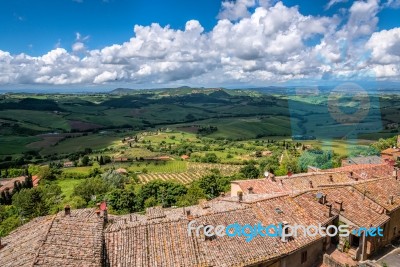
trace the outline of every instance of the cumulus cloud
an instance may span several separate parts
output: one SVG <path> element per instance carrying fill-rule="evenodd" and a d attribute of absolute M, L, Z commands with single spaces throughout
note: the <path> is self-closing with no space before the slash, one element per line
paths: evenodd
<path fill-rule="evenodd" d="M 379 5 L 377 0 L 355 1 L 345 15 L 335 15 L 330 17 L 302 15 L 297 7 L 287 7 L 281 2 L 254 0 L 239 0 L 235 2 L 223 2 L 219 21 L 211 31 L 207 32 L 197 20 L 188 21 L 183 30 L 173 29 L 169 26 L 163 27 L 156 23 L 146 26 L 134 25 L 134 34 L 131 39 L 121 44 L 116 44 L 99 49 L 89 50 L 86 44 L 89 38 L 78 33 L 70 51 L 58 46 L 44 55 L 33 57 L 26 54 L 12 55 L 6 51 L 0 51 L 0 84 L 24 84 L 81 85 L 122 83 L 152 85 L 174 83 L 181 81 L 187 84 L 209 85 L 222 84 L 260 84 L 298 79 L 355 78 L 365 77 L 372 71 L 379 79 L 399 79 L 400 46 L 400 28 L 384 31 L 376 32 L 378 19 Z"/>
<path fill-rule="evenodd" d="M 82 52 L 86 50 L 86 47 L 84 43 L 85 42 L 88 40 L 89 40 L 90 36 L 83 36 L 78 32 L 77 31 L 76 36 L 75 42 L 72 46 L 72 51 L 75 52 Z"/>

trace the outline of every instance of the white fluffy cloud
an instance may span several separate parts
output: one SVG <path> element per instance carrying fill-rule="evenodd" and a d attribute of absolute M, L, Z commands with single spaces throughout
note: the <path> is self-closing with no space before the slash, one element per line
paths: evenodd
<path fill-rule="evenodd" d="M 77 33 L 70 52 L 63 48 L 55 48 L 43 56 L 33 57 L 25 54 L 15 55 L 0 50 L 0 84 L 47 84 L 60 85 L 77 84 L 81 85 L 122 83 L 147 85 L 172 83 L 178 81 L 188 84 L 206 85 L 221 84 L 259 84 L 296 79 L 355 78 L 364 76 L 373 71 L 378 78 L 399 79 L 400 47 L 400 28 L 377 32 L 377 15 L 380 9 L 378 0 L 355 1 L 345 15 L 336 15 L 332 17 L 306 16 L 300 13 L 297 7 L 287 7 L 281 2 L 275 3 L 271 0 L 238 0 L 234 2 L 223 2 L 217 25 L 207 33 L 197 20 L 188 21 L 183 30 L 177 30 L 156 24 L 134 27 L 134 36 L 125 43 L 112 45 L 96 50 L 89 50 L 85 44 L 89 37 Z"/>

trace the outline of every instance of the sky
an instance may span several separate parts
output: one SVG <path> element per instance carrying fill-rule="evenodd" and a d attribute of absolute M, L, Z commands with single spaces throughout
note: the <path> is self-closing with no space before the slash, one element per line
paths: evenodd
<path fill-rule="evenodd" d="M 133 88 L 151 88 L 182 85 L 212 87 L 253 87 L 286 84 L 330 84 L 339 81 L 357 81 L 400 82 L 400 0 L 371 0 L 355 1 L 345 0 L 285 1 L 265 0 L 243 0 L 229 1 L 207 0 L 198 1 L 190 0 L 51 0 L 0 0 L 0 89 L 35 88 L 104 88 L 128 87 Z"/>

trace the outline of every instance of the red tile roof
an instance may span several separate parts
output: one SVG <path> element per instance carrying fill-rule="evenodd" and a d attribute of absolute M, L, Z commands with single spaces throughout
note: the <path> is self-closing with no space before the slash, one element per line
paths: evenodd
<path fill-rule="evenodd" d="M 365 196 L 371 199 L 387 210 L 392 211 L 400 207 L 400 180 L 396 180 L 394 177 L 390 179 L 381 179 L 358 184 L 354 186 L 360 193 L 365 194 Z M 393 200 L 392 205 L 389 199 L 393 195 Z"/>

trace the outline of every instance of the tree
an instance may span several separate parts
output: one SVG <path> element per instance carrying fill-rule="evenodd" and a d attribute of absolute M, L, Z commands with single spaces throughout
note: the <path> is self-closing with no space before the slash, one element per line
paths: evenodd
<path fill-rule="evenodd" d="M 214 153 L 206 153 L 204 157 L 202 158 L 202 162 L 209 163 L 218 163 L 219 161 L 219 160 L 216 154 Z"/>
<path fill-rule="evenodd" d="M 303 152 L 298 161 L 298 166 L 301 171 L 306 171 L 308 168 L 308 166 L 313 166 L 321 169 L 325 169 L 332 168 L 333 166 L 333 156 L 334 156 L 332 151 L 312 150 L 308 151 Z"/>
<path fill-rule="evenodd" d="M 198 180 L 198 184 L 208 198 L 213 198 L 219 196 L 220 193 L 224 191 L 219 181 L 220 180 L 222 179 L 221 173 L 213 172 L 209 174 L 202 177 Z"/>
<path fill-rule="evenodd" d="M 397 136 L 396 136 L 389 138 L 385 139 L 381 138 L 376 142 L 372 144 L 372 147 L 378 150 L 379 151 L 381 151 L 388 148 L 396 146 L 397 140 Z"/>
<path fill-rule="evenodd" d="M 78 196 L 85 200 L 87 204 L 90 200 L 91 200 L 92 196 L 100 196 L 104 194 L 108 191 L 109 187 L 105 181 L 101 178 L 90 178 L 85 181 L 85 182 L 81 183 L 74 187 L 73 194 L 73 196 Z"/>
<path fill-rule="evenodd" d="M 44 166 L 46 167 L 42 167 L 39 172 L 38 175 L 41 179 L 42 180 L 52 181 L 56 179 L 56 174 L 55 170 L 49 167 L 50 166 Z"/>
<path fill-rule="evenodd" d="M 161 205 L 164 207 L 170 207 L 176 205 L 179 197 L 187 193 L 187 188 L 182 184 L 178 182 L 172 181 L 153 180 L 146 184 L 141 187 L 140 194 L 140 198 L 144 201 L 154 196 L 157 205 Z"/>
<path fill-rule="evenodd" d="M 259 177 L 260 173 L 259 169 L 253 164 L 251 163 L 241 168 L 239 172 L 247 179 L 255 179 Z"/>
<path fill-rule="evenodd" d="M 107 185 L 113 188 L 118 188 L 122 189 L 124 186 L 129 180 L 129 178 L 123 175 L 118 173 L 114 170 L 110 170 L 106 172 L 101 176 Z"/>
<path fill-rule="evenodd" d="M 206 199 L 207 197 L 203 190 L 200 186 L 198 182 L 193 182 L 189 187 L 187 193 L 179 198 L 178 201 L 178 206 L 187 206 L 194 205 L 198 204 L 198 200 L 201 199 Z"/>
<path fill-rule="evenodd" d="M 88 166 L 90 161 L 89 157 L 86 155 L 82 157 L 81 162 L 83 166 Z"/>
<path fill-rule="evenodd" d="M 48 208 L 44 200 L 41 195 L 40 191 L 36 189 L 22 189 L 21 191 L 13 195 L 12 200 L 13 203 L 19 212 L 20 215 L 27 218 L 32 218 L 45 215 L 48 213 Z"/>
<path fill-rule="evenodd" d="M 96 177 L 102 173 L 99 163 L 95 162 L 91 168 L 89 172 L 89 176 L 92 177 Z"/>
<path fill-rule="evenodd" d="M 128 188 L 126 189 L 115 189 L 108 193 L 106 197 L 107 198 L 107 202 L 111 207 L 114 210 L 118 212 L 116 213 L 130 213 L 135 212 L 140 210 L 140 203 L 138 203 L 138 198 L 132 189 Z"/>
<path fill-rule="evenodd" d="M 52 213 L 52 212 L 56 212 L 62 199 L 62 194 L 61 187 L 58 185 L 54 183 L 50 184 L 45 184 L 40 186 L 36 188 L 40 193 L 42 200 L 45 204 L 47 210 Z"/>
<path fill-rule="evenodd" d="M 260 162 L 260 167 L 259 167 L 262 172 L 266 171 L 274 173 L 279 167 L 279 163 L 278 156 L 277 158 L 274 154 L 273 156 L 268 157 L 264 159 Z"/>

